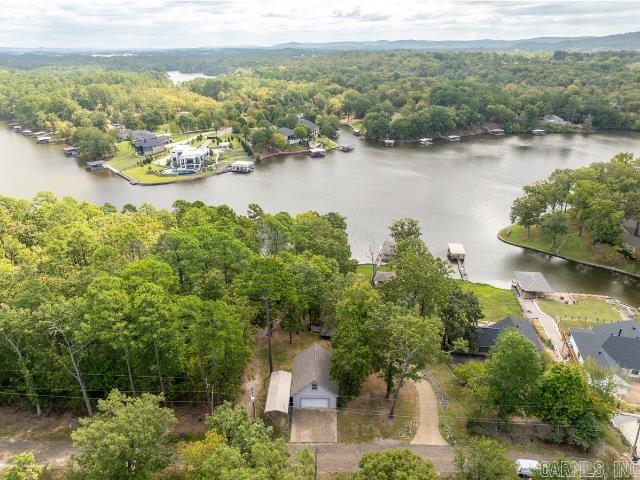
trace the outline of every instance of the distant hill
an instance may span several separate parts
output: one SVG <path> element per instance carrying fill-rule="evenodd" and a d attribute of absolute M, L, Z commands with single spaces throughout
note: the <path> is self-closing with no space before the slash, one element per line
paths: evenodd
<path fill-rule="evenodd" d="M 543 37 L 515 40 L 496 40 L 490 39 L 461 41 L 400 40 L 396 41 L 367 41 L 361 42 L 355 41 L 320 43 L 302 43 L 292 42 L 275 45 L 270 48 L 275 49 L 289 48 L 293 49 L 334 50 L 358 50 L 377 51 L 407 49 L 414 50 L 472 50 L 529 51 L 553 51 L 557 50 L 576 51 L 621 50 L 640 50 L 640 32 L 623 33 L 598 37 L 594 36 L 574 37 Z"/>

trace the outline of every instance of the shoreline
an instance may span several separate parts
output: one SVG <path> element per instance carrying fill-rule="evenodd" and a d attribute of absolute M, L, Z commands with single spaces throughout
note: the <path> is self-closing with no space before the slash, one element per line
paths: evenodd
<path fill-rule="evenodd" d="M 527 250 L 533 251 L 539 253 L 558 258 L 571 262 L 594 268 L 602 269 L 611 272 L 624 275 L 636 280 L 640 280 L 640 274 L 634 274 L 617 268 L 586 261 L 574 259 L 566 256 L 539 249 L 539 248 L 522 245 L 506 239 L 502 237 L 501 232 L 504 230 L 500 230 L 497 234 L 497 238 L 504 243 Z"/>

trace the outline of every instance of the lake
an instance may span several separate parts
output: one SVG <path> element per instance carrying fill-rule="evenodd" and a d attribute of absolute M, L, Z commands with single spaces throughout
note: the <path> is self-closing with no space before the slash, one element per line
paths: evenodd
<path fill-rule="evenodd" d="M 213 76 L 202 74 L 204 73 L 185 73 L 178 71 L 166 71 L 167 75 L 174 84 L 176 84 L 202 77 L 207 78 L 213 78 Z"/>
<path fill-rule="evenodd" d="M 108 172 L 89 173 L 76 159 L 64 157 L 60 145 L 37 145 L 34 140 L 12 132 L 0 126 L 0 194 L 28 198 L 43 190 L 97 203 L 110 202 L 118 206 L 148 202 L 168 209 L 176 199 L 199 200 L 212 205 L 227 204 L 242 214 L 250 203 L 259 203 L 268 213 L 283 210 L 295 213 L 307 210 L 338 211 L 347 217 L 353 254 L 360 260 L 366 260 L 370 245 L 379 245 L 387 236 L 387 226 L 398 217 L 415 217 L 420 221 L 425 240 L 435 255 L 444 256 L 449 242 L 462 242 L 467 252 L 466 268 L 470 280 L 508 288 L 514 270 L 542 271 L 557 290 L 589 292 L 612 295 L 640 306 L 640 283 L 625 276 L 585 267 L 504 244 L 495 238 L 498 230 L 507 225 L 510 205 L 526 183 L 545 178 L 556 168 L 573 168 L 608 159 L 620 151 L 640 153 L 640 133 L 614 133 L 583 135 L 511 136 L 499 137 L 481 136 L 455 143 L 438 143 L 432 146 L 404 145 L 386 148 L 342 132 L 339 142 L 355 144 L 355 150 L 349 153 L 331 152 L 324 158 L 297 156 L 269 159 L 258 163 L 252 174 L 227 174 L 184 183 L 159 186 L 133 186 Z"/>

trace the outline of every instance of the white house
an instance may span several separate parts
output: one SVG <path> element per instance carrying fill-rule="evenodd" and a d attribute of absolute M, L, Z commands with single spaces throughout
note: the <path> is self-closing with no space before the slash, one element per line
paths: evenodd
<path fill-rule="evenodd" d="M 176 145 L 171 152 L 170 159 L 171 167 L 175 169 L 188 170 L 196 172 L 201 169 L 206 159 L 208 159 L 210 154 L 208 148 L 204 147 L 195 147 L 188 145 Z"/>
<path fill-rule="evenodd" d="M 292 403 L 294 408 L 316 408 L 337 409 L 338 388 L 337 383 L 332 380 L 329 375 L 330 359 L 330 352 L 316 343 L 295 357 L 292 375 L 291 388 Z"/>

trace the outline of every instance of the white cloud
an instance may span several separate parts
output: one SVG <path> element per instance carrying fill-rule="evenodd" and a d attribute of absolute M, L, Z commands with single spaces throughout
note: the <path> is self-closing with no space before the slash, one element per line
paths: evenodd
<path fill-rule="evenodd" d="M 355 40 L 391 40 L 412 38 L 433 40 L 495 38 L 510 39 L 543 36 L 599 35 L 638 30 L 640 11 L 635 0 L 590 1 L 586 0 L 396 0 L 392 2 L 385 0 L 297 0 L 152 0 L 0 0 L 0 46 L 14 47 L 158 48 L 236 45 L 269 45 L 282 42 L 317 42 Z"/>

